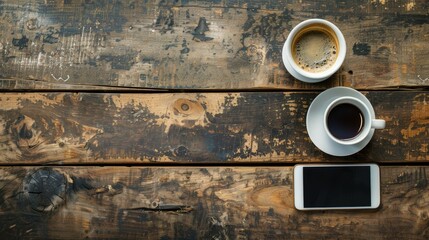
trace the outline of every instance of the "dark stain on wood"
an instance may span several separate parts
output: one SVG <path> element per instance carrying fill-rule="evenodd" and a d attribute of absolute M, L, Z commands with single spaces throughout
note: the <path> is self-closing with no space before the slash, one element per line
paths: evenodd
<path fill-rule="evenodd" d="M 225 226 L 225 222 L 224 224 L 218 217 L 213 216 L 208 219 L 209 223 L 208 225 L 208 229 L 204 231 L 203 239 L 210 239 L 208 238 L 217 239 L 237 239 L 234 232 L 234 228 L 232 226 L 228 225 Z"/>
<path fill-rule="evenodd" d="M 58 43 L 59 41 L 60 32 L 52 27 L 51 27 L 47 29 L 47 33 L 43 33 L 43 43 L 54 44 L 54 43 Z"/>
<path fill-rule="evenodd" d="M 79 192 L 80 191 L 87 191 L 89 192 L 96 188 L 95 187 L 93 181 L 89 178 L 81 178 L 74 176 L 70 176 L 70 179 L 71 177 L 73 183 L 71 186 L 71 190 L 75 193 Z"/>
<path fill-rule="evenodd" d="M 365 56 L 369 54 L 370 54 L 371 50 L 371 46 L 370 46 L 366 43 L 354 43 L 352 48 L 354 56 L 355 55 Z"/>
<path fill-rule="evenodd" d="M 172 34 L 174 23 L 175 25 L 174 19 L 174 15 L 171 9 L 162 9 L 159 13 L 157 18 L 154 24 L 154 27 L 159 30 L 161 34 L 164 34 L 168 32 L 169 30 Z"/>
<path fill-rule="evenodd" d="M 281 51 L 283 44 L 287 37 L 286 32 L 292 28 L 291 23 L 293 12 L 292 10 L 286 9 L 282 12 L 277 14 L 277 13 L 268 14 L 260 16 L 258 13 L 258 19 L 255 19 L 257 11 L 248 8 L 247 15 L 248 17 L 246 21 L 243 26 L 243 31 L 242 35 L 241 40 L 243 47 L 239 52 L 240 55 L 248 51 L 248 48 L 252 48 L 252 46 L 247 44 L 245 39 L 256 39 L 262 37 L 268 45 L 266 49 L 266 57 L 273 61 L 281 61 Z"/>
<path fill-rule="evenodd" d="M 395 25 L 393 26 L 401 25 L 404 27 L 408 27 L 416 25 L 420 25 L 429 24 L 429 15 L 427 14 L 415 14 L 409 15 L 411 14 L 405 14 L 398 13 L 394 14 L 391 14 L 383 18 L 382 23 L 383 23 L 387 25 Z"/>
<path fill-rule="evenodd" d="M 91 0 L 89 1 L 75 1 L 67 3 L 54 2 L 50 2 L 46 4 L 38 4 L 38 11 L 43 14 L 45 14 L 47 18 L 57 20 L 61 25 L 60 32 L 62 36 L 69 36 L 79 34 L 82 32 L 82 27 L 92 28 L 94 32 L 122 32 L 127 19 L 122 14 L 123 5 L 121 1 L 95 0 Z M 62 13 L 60 17 L 56 15 L 58 12 Z M 85 22 L 80 22 L 83 18 Z"/>
<path fill-rule="evenodd" d="M 22 37 L 18 39 L 19 38 L 13 38 L 12 43 L 12 45 L 19 48 L 19 50 L 21 50 L 28 47 L 28 44 L 29 40 L 26 36 L 22 36 Z"/>
<path fill-rule="evenodd" d="M 181 46 L 183 47 L 180 51 L 181 54 L 188 54 L 190 52 L 190 48 L 188 46 L 186 39 L 183 39 L 182 44 Z"/>
<path fill-rule="evenodd" d="M 205 17 L 200 17 L 199 22 L 198 20 L 198 25 L 191 34 L 195 37 L 192 38 L 197 41 L 204 41 L 202 42 L 213 40 L 213 38 L 211 37 L 207 37 L 205 33 L 210 30 L 209 29 L 209 28 Z"/>
<path fill-rule="evenodd" d="M 129 54 L 117 55 L 101 55 L 98 60 L 109 62 L 111 63 L 111 68 L 114 69 L 130 70 L 132 66 L 136 63 L 135 61 L 137 54 L 138 53 L 127 53 Z M 93 64 L 96 64 L 95 60 Z"/>
<path fill-rule="evenodd" d="M 254 14 L 248 14 L 247 20 L 246 21 L 243 25 L 242 27 L 244 31 L 245 32 L 246 32 L 252 28 L 252 27 L 256 22 L 256 20 L 254 18 Z"/>

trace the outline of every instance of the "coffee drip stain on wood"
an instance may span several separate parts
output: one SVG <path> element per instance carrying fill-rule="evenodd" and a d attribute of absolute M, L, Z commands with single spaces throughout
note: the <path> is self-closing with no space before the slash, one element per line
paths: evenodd
<path fill-rule="evenodd" d="M 3 55 L 0 68 L 1 74 L 0 86 L 4 89 L 36 89 L 43 83 L 46 89 L 78 89 L 82 86 L 94 87 L 99 86 L 148 88 L 186 88 L 231 89 L 269 87 L 292 89 L 301 88 L 318 89 L 340 84 L 360 88 L 427 85 L 416 77 L 425 75 L 424 66 L 428 65 L 427 52 L 429 47 L 424 35 L 427 31 L 428 22 L 424 4 L 417 1 L 413 6 L 407 1 L 359 1 L 347 4 L 336 1 L 312 2 L 307 4 L 252 0 L 242 1 L 163 1 L 155 0 L 142 3 L 131 1 L 72 1 L 58 2 L 32 1 L 25 9 L 18 3 L 9 0 L 1 3 L 4 18 L 0 22 L 4 27 L 0 39 Z M 356 49 L 347 53 L 348 59 L 344 64 L 344 68 L 329 81 L 315 85 L 305 84 L 295 80 L 287 73 L 281 61 L 281 48 L 290 30 L 302 20 L 315 17 L 327 19 L 338 25 L 350 46 L 366 43 L 371 50 L 368 54 L 354 54 Z M 380 63 L 376 51 L 387 48 L 391 55 Z M 353 77 L 346 73 L 351 70 L 355 72 Z M 405 39 L 406 45 L 396 40 Z"/>
<path fill-rule="evenodd" d="M 28 238 L 63 238 L 65 233 L 69 237 L 85 237 L 98 238 L 113 237 L 130 238 L 135 237 L 175 239 L 181 238 L 210 239 L 216 237 L 235 239 L 242 237 L 253 239 L 261 239 L 270 236 L 275 239 L 287 237 L 312 238 L 322 233 L 332 236 L 346 238 L 360 237 L 363 231 L 371 237 L 400 236 L 412 236 L 418 239 L 428 238 L 427 226 L 428 220 L 424 216 L 428 215 L 427 167 L 381 167 L 382 200 L 385 204 L 375 212 L 332 211 L 321 214 L 297 211 L 293 206 L 292 172 L 294 167 L 242 167 L 238 168 L 216 167 L 204 168 L 192 167 L 188 168 L 118 167 L 2 167 L 0 171 L 0 236 L 5 237 L 18 236 Z"/>
<path fill-rule="evenodd" d="M 428 149 L 427 106 L 424 102 L 428 95 L 424 92 L 385 92 L 378 91 L 365 93 L 374 106 L 376 117 L 386 120 L 386 129 L 376 131 L 372 141 L 360 153 L 341 159 L 326 155 L 316 148 L 308 137 L 305 125 L 307 109 L 318 93 L 314 92 L 283 92 L 201 93 L 151 94 L 141 95 L 135 94 L 61 93 L 27 93 L 23 94 L 5 93 L 0 95 L 0 116 L 2 129 L 0 137 L 1 163 L 90 163 L 95 161 L 101 163 L 130 163 L 151 162 L 204 163 L 302 161 L 334 161 L 365 160 L 379 162 L 418 161 L 427 159 Z"/>

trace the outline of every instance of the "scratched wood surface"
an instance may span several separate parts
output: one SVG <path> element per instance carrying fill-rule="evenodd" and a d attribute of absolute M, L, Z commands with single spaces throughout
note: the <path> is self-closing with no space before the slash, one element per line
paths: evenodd
<path fill-rule="evenodd" d="M 377 117 L 386 120 L 387 129 L 377 130 L 368 146 L 358 153 L 349 157 L 341 158 L 329 156 L 317 149 L 309 139 L 305 124 L 307 110 L 313 99 L 317 96 L 318 92 L 267 92 L 213 93 L 125 94 L 96 93 L 0 93 L 0 163 L 5 164 L 26 163 L 30 164 L 93 163 L 109 163 L 125 164 L 158 162 L 169 163 L 203 163 L 345 161 L 353 160 L 382 162 L 421 161 L 428 161 L 429 113 L 428 92 L 392 91 L 372 91 L 364 93 L 373 104 Z"/>
<path fill-rule="evenodd" d="M 149 88 L 228 89 L 240 89 L 249 88 L 318 89 L 340 85 L 364 89 L 376 88 L 429 86 L 429 3 L 425 0 L 407 0 L 313 1 L 217 0 L 194 1 L 190 0 L 148 0 L 144 1 L 76 0 L 53 1 L 39 0 L 26 1 L 18 0 L 5 0 L 0 2 L 0 89 L 81 89 L 81 85 L 96 88 L 100 86 Z M 319 84 L 308 85 L 293 79 L 286 71 L 281 61 L 281 48 L 292 27 L 303 20 L 317 17 L 333 21 L 343 32 L 347 42 L 347 57 L 342 69 L 329 80 Z"/>
<path fill-rule="evenodd" d="M 137 239 L 321 239 L 374 239 L 429 239 L 429 195 L 427 174 L 429 167 L 381 167 L 382 206 L 376 211 L 364 211 L 304 212 L 295 210 L 293 204 L 293 167 L 241 167 L 237 168 L 215 167 L 163 168 L 129 167 L 28 167 L 0 168 L 0 236 L 4 239 L 18 238 L 35 239 L 81 239 L 85 237 L 103 239 L 110 238 Z"/>

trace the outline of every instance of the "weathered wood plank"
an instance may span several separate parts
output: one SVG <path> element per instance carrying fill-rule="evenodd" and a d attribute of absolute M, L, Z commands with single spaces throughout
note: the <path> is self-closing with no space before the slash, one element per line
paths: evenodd
<path fill-rule="evenodd" d="M 28 89 L 40 91 L 50 91 L 54 90 L 71 91 L 82 91 L 115 92 L 137 92 L 141 93 L 150 92 L 166 92 L 170 90 L 165 89 L 135 88 L 114 86 L 102 85 L 87 85 L 77 84 L 57 83 L 41 81 L 36 80 L 14 79 L 0 79 L 0 89 L 5 92 L 12 91 L 17 92 L 24 89 Z"/>
<path fill-rule="evenodd" d="M 325 88 L 330 86 L 343 85 L 363 89 L 403 86 L 429 86 L 429 54 L 427 2 L 423 0 L 343 1 L 280 1 L 242 0 L 172 1 L 157 0 L 143 1 L 85 1 L 81 0 L 65 1 L 47 1 L 37 0 L 27 1 L 5 0 L 0 3 L 0 49 L 2 53 L 0 60 L 0 77 L 44 82 L 51 89 L 71 89 L 80 85 L 151 88 L 182 88 L 229 89 L 258 88 L 262 87 L 292 89 L 301 88 Z M 304 84 L 292 78 L 286 71 L 281 62 L 281 47 L 292 27 L 302 20 L 315 17 L 324 18 L 332 21 L 343 30 L 348 46 L 346 60 L 342 69 L 328 81 L 313 85 Z M 12 84 L 13 89 L 33 89 L 39 85 L 29 84 Z M 9 85 L 0 79 L 0 87 L 9 89 Z"/>
<path fill-rule="evenodd" d="M 293 182 L 292 167 L 236 167 L 232 168 L 220 167 L 197 168 L 95 167 L 62 167 L 54 168 L 26 167 L 0 168 L 0 236 L 4 239 L 18 238 L 33 239 L 77 239 L 86 238 L 194 239 L 318 239 L 322 236 L 327 239 L 427 239 L 429 235 L 428 227 L 429 203 L 428 181 L 427 177 L 428 167 L 396 167 L 381 167 L 382 207 L 373 211 L 335 211 L 299 212 L 293 208 Z"/>
<path fill-rule="evenodd" d="M 357 154 L 344 158 L 333 157 L 323 153 L 313 145 L 306 131 L 305 120 L 308 107 L 318 92 L 285 92 L 199 93 L 137 94 L 79 93 L 0 93 L 0 163 L 5 164 L 29 163 L 36 164 L 108 163 L 131 164 L 148 162 L 205 163 L 253 162 L 347 161 L 351 160 L 383 162 L 420 161 L 428 161 L 429 117 L 428 92 L 411 92 L 399 91 L 393 92 L 373 91 L 364 93 L 373 104 L 377 117 L 385 119 L 387 126 L 385 130 L 377 130 L 370 144 Z"/>

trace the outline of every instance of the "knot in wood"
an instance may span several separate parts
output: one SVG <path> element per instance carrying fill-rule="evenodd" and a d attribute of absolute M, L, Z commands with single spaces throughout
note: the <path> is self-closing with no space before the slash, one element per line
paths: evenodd
<path fill-rule="evenodd" d="M 187 155 L 188 153 L 188 149 L 184 146 L 178 146 L 180 147 L 176 148 L 174 152 L 176 156 L 183 157 Z"/>
<path fill-rule="evenodd" d="M 188 111 L 189 109 L 189 105 L 185 103 L 184 102 L 181 106 L 181 109 L 184 111 Z"/>
<path fill-rule="evenodd" d="M 19 133 L 19 137 L 22 139 L 31 139 L 33 136 L 33 134 L 30 128 L 28 128 L 26 124 L 22 124 L 24 125 L 20 128 Z"/>
<path fill-rule="evenodd" d="M 66 194 L 66 190 L 67 182 L 65 176 L 57 171 L 50 168 L 42 168 L 30 173 L 24 178 L 23 187 L 23 191 L 24 199 L 31 209 L 40 212 L 49 212 L 55 210 L 62 202 L 63 204 Z"/>
<path fill-rule="evenodd" d="M 173 110 L 175 115 L 183 117 L 190 120 L 195 120 L 199 119 L 205 115 L 205 112 L 203 106 L 198 102 L 193 100 L 183 99 L 177 99 L 173 104 Z"/>
<path fill-rule="evenodd" d="M 151 208 L 158 208 L 159 206 L 159 201 L 153 201 L 151 204 Z"/>

